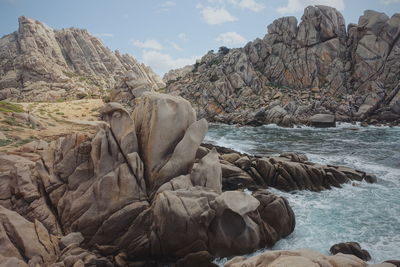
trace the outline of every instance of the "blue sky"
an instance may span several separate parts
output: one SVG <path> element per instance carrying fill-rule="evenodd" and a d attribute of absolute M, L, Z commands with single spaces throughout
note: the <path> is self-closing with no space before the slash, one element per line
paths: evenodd
<path fill-rule="evenodd" d="M 364 10 L 371 9 L 383 12 L 390 16 L 400 11 L 400 0 L 112 0 L 0 0 L 0 35 L 2 36 L 17 30 L 19 16 L 23 15 L 43 22 L 49 26 L 56 29 L 71 27 L 84 28 L 101 39 L 103 43 L 112 49 L 131 54 L 140 61 L 152 67 L 158 74 L 162 75 L 170 69 L 194 63 L 195 59 L 200 57 L 212 49 L 216 50 L 223 45 L 230 47 L 241 47 L 247 42 L 258 37 L 262 38 L 266 32 L 266 28 L 273 20 L 283 16 L 295 16 L 300 19 L 304 9 L 307 5 L 320 4 L 328 5 L 338 8 L 343 14 L 347 23 L 356 23 Z"/>

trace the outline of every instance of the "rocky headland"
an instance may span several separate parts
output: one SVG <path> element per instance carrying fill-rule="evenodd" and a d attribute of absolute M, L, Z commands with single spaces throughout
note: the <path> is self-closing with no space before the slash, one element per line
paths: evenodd
<path fill-rule="evenodd" d="M 292 126 L 296 124 L 309 124 L 311 116 L 317 114 L 331 114 L 339 121 L 358 121 L 368 123 L 379 123 L 400 124 L 400 60 L 399 56 L 400 46 L 400 14 L 395 14 L 390 18 L 383 13 L 367 10 L 359 19 L 358 24 L 349 24 L 347 28 L 342 14 L 333 8 L 325 6 L 309 6 L 305 10 L 300 23 L 293 17 L 284 17 L 276 20 L 268 26 L 268 32 L 265 37 L 248 43 L 245 47 L 232 49 L 221 47 L 218 52 L 211 51 L 205 55 L 195 64 L 176 71 L 171 71 L 164 77 L 168 93 L 180 95 L 191 102 L 200 117 L 217 122 L 256 125 L 274 123 L 284 126 Z"/>
<path fill-rule="evenodd" d="M 295 227 L 295 216 L 287 200 L 268 191 L 269 186 L 285 191 L 302 190 L 322 191 L 352 181 L 376 182 L 374 175 L 344 167 L 310 163 L 305 155 L 286 153 L 276 157 L 251 156 L 225 148 L 202 143 L 208 127 L 205 119 L 197 120 L 195 112 L 189 102 L 180 97 L 146 91 L 135 100 L 135 107 L 131 115 L 120 103 L 106 103 L 100 110 L 101 121 L 94 121 L 92 125 L 96 130 L 66 134 L 51 141 L 35 140 L 0 153 L 0 236 L 0 266 L 216 266 L 212 262 L 215 258 L 247 254 L 261 248 L 271 247 L 280 239 L 292 233 Z M 353 256 L 336 255 L 327 257 L 314 252 L 300 252 L 299 257 L 304 257 L 304 262 L 329 259 L 333 266 L 339 262 L 350 263 L 354 266 L 368 266 L 365 262 Z M 251 266 L 242 258 L 235 258 L 226 266 Z M 292 256 L 299 252 L 273 252 L 266 263 L 282 254 Z M 345 251 L 346 247 L 341 246 L 339 251 Z M 289 262 L 297 259 L 288 258 Z"/>
<path fill-rule="evenodd" d="M 322 126 L 331 125 L 332 120 L 381 120 L 382 114 L 393 116 L 392 124 L 398 119 L 399 87 L 393 86 L 398 82 L 399 16 L 387 17 L 368 11 L 357 25 L 345 30 L 343 17 L 331 7 L 308 7 L 299 26 L 293 18 L 284 18 L 273 22 L 264 40 L 255 40 L 242 49 L 222 49 L 217 53 L 209 53 L 197 64 L 166 75 L 168 95 L 154 92 L 165 85 L 150 69 L 129 56 L 110 51 L 85 30 L 73 29 L 53 30 L 40 22 L 21 16 L 18 31 L 0 39 L 0 99 L 26 101 L 18 104 L 0 100 L 0 266 L 42 266 L 65 267 L 98 266 L 216 266 L 215 259 L 226 257 L 232 258 L 224 266 L 368 266 L 370 255 L 355 242 L 332 245 L 330 257 L 305 249 L 290 251 L 268 251 L 247 259 L 243 255 L 274 246 L 277 241 L 290 235 L 296 227 L 296 218 L 288 200 L 268 188 L 289 192 L 304 190 L 318 192 L 341 186 L 346 183 L 378 182 L 375 175 L 347 167 L 312 163 L 305 154 L 283 153 L 278 156 L 250 155 L 203 142 L 209 126 L 207 120 L 256 125 L 267 123 L 276 123 L 288 126 L 309 121 L 311 115 L 322 112 L 311 121 Z M 377 53 L 390 44 L 384 58 L 367 58 L 363 49 Z M 109 91 L 112 102 L 105 103 L 100 99 L 86 99 L 107 95 Z M 391 261 L 377 266 L 396 266 L 399 261 Z M 369 47 L 370 41 L 372 33 L 377 43 Z M 373 68 L 380 69 L 370 77 Z"/>
<path fill-rule="evenodd" d="M 86 97 L 97 98 L 110 94 L 110 90 L 116 86 L 130 80 L 135 79 L 134 87 L 144 87 L 148 90 L 154 90 L 165 86 L 161 79 L 148 67 L 140 63 L 130 55 L 114 52 L 104 46 L 100 40 L 83 29 L 70 28 L 59 30 L 54 30 L 41 22 L 22 16 L 19 20 L 19 27 L 17 31 L 4 36 L 0 40 L 0 100 L 4 99 L 29 102 L 34 101 L 49 101 L 69 99 L 77 99 Z"/>
<path fill-rule="evenodd" d="M 182 98 L 154 93 L 144 93 L 131 116 L 119 103 L 107 103 L 100 113 L 105 123 L 99 124 L 95 135 L 75 134 L 66 135 L 52 142 L 34 141 L 10 152 L 0 154 L 2 231 L 1 235 L 2 263 L 15 262 L 45 266 L 71 266 L 80 261 L 87 265 L 110 266 L 119 262 L 118 267 L 133 261 L 184 262 L 180 265 L 199 259 L 210 261 L 214 258 L 248 253 L 260 248 L 273 245 L 276 241 L 292 232 L 295 225 L 294 215 L 286 200 L 265 191 L 255 191 L 251 194 L 239 191 L 227 191 L 223 186 L 224 175 L 219 160 L 219 155 L 215 149 L 208 150 L 200 146 L 207 131 L 207 122 L 203 119 L 197 121 L 195 113 L 188 102 Z"/>

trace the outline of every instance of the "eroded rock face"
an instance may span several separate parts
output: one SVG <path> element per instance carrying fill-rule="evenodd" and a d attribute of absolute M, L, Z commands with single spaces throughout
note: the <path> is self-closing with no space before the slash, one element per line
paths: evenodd
<path fill-rule="evenodd" d="M 71 234 L 61 239 L 49 233 L 45 227 L 37 220 L 30 222 L 17 213 L 0 206 L 0 262 L 1 266 L 49 266 L 53 267 L 70 266 L 100 266 L 109 267 L 114 266 L 108 259 L 92 252 L 85 250 L 79 246 L 82 240 L 82 236 L 78 233 Z M 67 238 L 69 242 L 65 242 Z"/>
<path fill-rule="evenodd" d="M 101 112 L 104 123 L 99 125 L 95 136 L 72 134 L 58 139 L 48 144 L 30 144 L 14 155 L 0 154 L 1 194 L 6 197 L 1 204 L 20 213 L 19 218 L 31 225 L 39 223 L 48 235 L 62 237 L 55 251 L 45 258 L 47 265 L 67 262 L 66 266 L 94 263 L 98 266 L 108 266 L 109 261 L 95 253 L 101 253 L 121 265 L 135 261 L 157 260 L 169 262 L 186 262 L 201 257 L 204 262 L 218 256 L 222 257 L 251 252 L 259 248 L 272 245 L 281 238 L 290 234 L 294 229 L 295 221 L 293 212 L 285 199 L 266 192 L 256 192 L 251 195 L 240 191 L 223 191 L 222 184 L 223 171 L 216 150 L 199 149 L 207 130 L 207 122 L 203 119 L 197 121 L 195 112 L 187 101 L 179 97 L 147 92 L 136 100 L 136 107 L 131 116 L 119 103 L 107 103 Z M 28 264 L 30 259 L 15 257 Z M 198 150 L 205 152 L 200 160 Z"/>
<path fill-rule="evenodd" d="M 74 98 L 88 96 L 103 96 L 107 90 L 113 89 L 116 84 L 120 84 L 124 81 L 135 89 L 139 87 L 148 90 L 164 87 L 163 82 L 150 68 L 139 63 L 131 56 L 113 52 L 103 45 L 100 40 L 89 34 L 86 30 L 71 28 L 59 30 L 54 30 L 40 22 L 26 17 L 19 17 L 19 30 L 0 39 L 0 99 L 9 99 L 29 101 L 45 101 L 64 98 Z"/>
<path fill-rule="evenodd" d="M 171 72 L 182 76 L 165 77 L 168 93 L 181 95 L 192 103 L 198 115 L 211 121 L 257 125 L 271 123 L 289 127 L 295 124 L 309 123 L 308 117 L 320 113 L 335 114 L 338 121 L 342 121 L 378 119 L 383 122 L 399 122 L 400 116 L 399 110 L 400 80 L 399 76 L 400 14 L 395 14 L 390 18 L 384 14 L 373 11 L 366 11 L 357 25 L 351 24 L 347 29 L 342 15 L 334 8 L 319 5 L 307 7 L 300 22 L 294 17 L 286 17 L 275 20 L 268 28 L 268 32 L 263 39 L 257 39 L 249 43 L 243 48 L 227 50 L 222 48 L 218 53 L 209 52 L 189 71 L 179 71 Z"/>
<path fill-rule="evenodd" d="M 0 205 L 0 233 L 1 237 L 0 248 L 0 253 L 3 257 L 10 258 L 15 258 L 19 260 L 33 265 L 37 264 L 44 265 L 42 264 L 48 265 L 56 261 L 59 251 L 57 238 L 54 236 L 49 234 L 45 227 L 37 220 L 30 222 L 22 217 L 16 212 L 7 209 Z"/>

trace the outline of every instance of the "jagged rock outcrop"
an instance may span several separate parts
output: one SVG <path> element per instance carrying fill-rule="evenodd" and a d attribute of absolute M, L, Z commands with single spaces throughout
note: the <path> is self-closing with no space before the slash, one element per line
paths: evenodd
<path fill-rule="evenodd" d="M 170 81 L 170 82 L 181 78 L 182 77 L 193 70 L 194 66 L 192 65 L 188 65 L 178 69 L 174 69 L 169 71 L 163 76 L 163 80 Z"/>
<path fill-rule="evenodd" d="M 203 149 L 217 149 L 220 154 L 220 162 L 222 169 L 222 181 L 223 189 L 228 190 L 233 190 L 241 188 L 255 188 L 259 187 L 264 188 L 270 186 L 284 191 L 305 190 L 316 191 L 316 192 L 337 187 L 341 187 L 341 184 L 348 183 L 352 181 L 375 183 L 377 180 L 376 176 L 372 174 L 342 166 L 324 165 L 313 163 L 308 161 L 306 156 L 293 153 L 287 153 L 283 154 L 278 157 L 269 157 L 251 156 L 220 147 L 209 144 L 203 144 Z"/>
<path fill-rule="evenodd" d="M 209 261 L 214 258 L 248 253 L 262 247 L 270 246 L 293 231 L 295 226 L 294 213 L 285 199 L 265 191 L 255 191 L 251 195 L 240 191 L 224 191 L 222 185 L 223 174 L 216 150 L 208 151 L 200 146 L 208 128 L 206 120 L 197 120 L 196 115 L 189 102 L 179 97 L 146 92 L 138 100 L 132 116 L 119 103 L 108 103 L 101 112 L 104 123 L 99 125 L 96 135 L 71 134 L 49 143 L 36 141 L 11 154 L 0 153 L 1 194 L 5 197 L 0 204 L 9 209 L 28 225 L 40 224 L 47 236 L 61 238 L 59 243 L 45 260 L 45 265 L 66 266 L 92 264 L 99 266 L 109 266 L 110 261 L 124 267 L 124 263 L 154 260 L 162 262 L 188 262 L 192 260 Z M 33 251 L 30 257 L 16 257 L 26 263 L 45 253 Z M 10 240 L 16 248 L 25 238 L 20 234 L 21 238 Z M 5 252 L 0 254 L 7 258 L 9 254 Z"/>
<path fill-rule="evenodd" d="M 235 257 L 224 265 L 226 267 L 250 267 L 263 266 L 267 267 L 278 266 L 288 266 L 311 267 L 324 266 L 328 267 L 343 266 L 364 267 L 368 266 L 383 267 L 394 267 L 395 265 L 387 262 L 380 264 L 368 264 L 362 260 L 352 255 L 342 254 L 340 253 L 333 256 L 327 256 L 309 249 L 299 249 L 301 250 L 287 251 L 275 251 L 265 252 L 249 258 L 241 257 Z"/>
<path fill-rule="evenodd" d="M 92 252 L 86 250 L 80 247 L 81 241 L 70 237 L 77 233 L 73 233 L 60 239 L 56 236 L 50 234 L 44 226 L 38 220 L 28 221 L 16 212 L 7 209 L 0 205 L 0 266 L 49 266 L 53 267 L 72 266 L 100 266 L 109 267 L 114 266 L 108 259 Z M 69 239 L 67 247 L 62 239 Z"/>
<path fill-rule="evenodd" d="M 216 53 L 211 51 L 195 64 L 191 72 L 181 71 L 171 72 L 182 76 L 164 77 L 168 93 L 181 95 L 192 103 L 199 116 L 215 121 L 256 125 L 268 123 L 275 123 L 285 126 L 302 123 L 307 123 L 310 116 L 318 113 L 333 114 L 339 121 L 364 120 L 398 123 L 400 119 L 400 68 L 399 64 L 400 34 L 400 14 L 395 14 L 390 18 L 384 14 L 370 10 L 366 11 L 357 24 L 350 24 L 347 29 L 342 15 L 334 8 L 319 5 L 307 7 L 299 24 L 295 17 L 285 17 L 275 20 L 268 28 L 268 32 L 263 39 L 257 39 L 238 49 L 221 49 Z"/>
<path fill-rule="evenodd" d="M 150 68 L 139 63 L 132 57 L 126 54 L 122 55 L 118 52 L 113 52 L 103 45 L 100 40 L 90 34 L 85 30 L 73 28 L 54 30 L 40 22 L 26 17 L 19 17 L 19 31 L 3 36 L 0 40 L 0 99 L 8 99 L 30 101 L 40 101 L 88 96 L 101 96 L 124 81 L 129 77 L 130 86 L 139 84 L 142 89 L 150 90 L 164 86 L 163 82 Z"/>

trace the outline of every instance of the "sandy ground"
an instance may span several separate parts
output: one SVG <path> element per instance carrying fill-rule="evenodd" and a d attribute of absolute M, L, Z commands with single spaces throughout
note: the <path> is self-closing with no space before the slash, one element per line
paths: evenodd
<path fill-rule="evenodd" d="M 45 102 L 17 103 L 22 105 L 25 112 L 34 116 L 39 122 L 39 126 L 34 126 L 28 121 L 16 117 L 12 113 L 6 112 L 0 112 L 0 136 L 3 134 L 3 140 L 0 139 L 0 151 L 8 151 L 34 140 L 42 139 L 48 142 L 68 134 L 77 132 L 91 134 L 95 132 L 97 124 L 99 120 L 99 111 L 103 104 L 102 99 L 85 99 L 69 101 L 49 103 Z"/>

